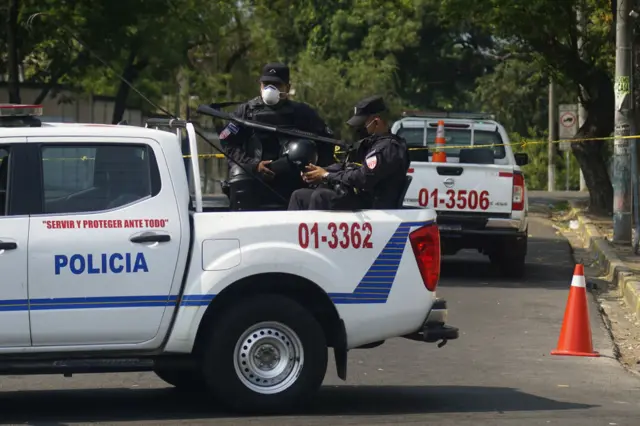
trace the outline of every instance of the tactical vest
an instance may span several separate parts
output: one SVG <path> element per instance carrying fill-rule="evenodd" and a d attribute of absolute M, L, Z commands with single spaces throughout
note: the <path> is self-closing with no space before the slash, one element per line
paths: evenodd
<path fill-rule="evenodd" d="M 271 125 L 285 127 L 293 127 L 295 122 L 295 105 L 290 101 L 285 101 L 281 104 L 274 107 L 266 105 L 259 96 L 246 103 L 245 114 L 245 119 Z M 267 160 L 273 160 L 279 157 L 282 146 L 286 141 L 274 133 L 257 130 L 253 130 L 253 134 L 246 150 L 247 154 L 256 158 L 261 158 Z"/>

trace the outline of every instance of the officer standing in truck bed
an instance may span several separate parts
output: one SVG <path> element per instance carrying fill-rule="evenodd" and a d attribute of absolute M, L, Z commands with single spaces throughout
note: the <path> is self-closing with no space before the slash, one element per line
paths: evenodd
<path fill-rule="evenodd" d="M 249 171 L 267 183 L 287 201 L 294 190 L 305 186 L 298 173 L 280 173 L 269 166 L 279 158 L 286 139 L 275 134 L 240 126 L 231 122 L 220 134 L 220 140 L 227 154 L 233 161 L 229 161 L 229 186 L 231 210 L 257 210 L 262 203 L 278 203 L 273 194 L 248 175 L 243 168 Z M 288 99 L 290 87 L 290 71 L 287 65 L 280 63 L 269 63 L 264 66 L 260 80 L 261 95 L 239 106 L 233 114 L 240 118 L 277 126 L 293 128 L 325 136 L 332 136 L 332 132 L 314 109 L 308 105 Z M 318 163 L 326 166 L 333 162 L 334 147 L 329 144 L 317 143 Z M 235 162 L 240 163 L 244 168 L 238 167 Z"/>

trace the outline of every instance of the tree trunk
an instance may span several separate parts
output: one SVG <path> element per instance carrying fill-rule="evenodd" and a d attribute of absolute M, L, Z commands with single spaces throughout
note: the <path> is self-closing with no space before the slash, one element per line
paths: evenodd
<path fill-rule="evenodd" d="M 122 119 L 126 108 L 126 104 L 130 91 L 130 86 L 123 81 L 121 81 L 115 98 L 113 115 L 112 116 L 112 124 L 118 124 Z M 129 54 L 122 77 L 130 83 L 132 84 L 147 65 L 147 61 L 141 61 L 136 63 L 137 54 L 137 50 L 133 49 Z"/>
<path fill-rule="evenodd" d="M 544 56 L 550 66 L 561 73 L 575 84 L 576 89 L 581 93 L 581 85 L 586 96 L 582 103 L 587 113 L 587 119 L 576 135 L 576 139 L 602 138 L 611 136 L 614 126 L 614 98 L 613 83 L 606 71 L 600 68 L 593 62 L 582 59 L 576 45 L 565 45 L 555 38 L 541 39 L 529 40 L 533 50 Z M 604 158 L 604 152 L 605 142 L 600 140 L 572 143 L 572 150 L 584 175 L 586 184 L 590 194 L 590 210 L 596 213 L 608 213 L 612 211 L 613 197 L 613 189 Z"/>
<path fill-rule="evenodd" d="M 18 46 L 18 18 L 19 0 L 9 0 L 8 12 L 6 20 L 8 64 L 8 87 L 9 103 L 21 104 L 20 91 L 20 72 Z"/>
<path fill-rule="evenodd" d="M 572 144 L 572 151 L 576 158 L 584 175 L 585 181 L 590 194 L 590 210 L 595 213 L 602 214 L 611 214 L 613 202 L 613 189 L 604 158 L 605 141 L 586 141 Z M 587 119 L 576 135 L 577 139 L 610 137 L 613 130 L 614 112 L 614 99 L 613 84 L 606 72 L 595 70 L 590 74 L 589 83 L 584 86 L 589 96 L 584 102 L 584 106 L 587 112 Z"/>

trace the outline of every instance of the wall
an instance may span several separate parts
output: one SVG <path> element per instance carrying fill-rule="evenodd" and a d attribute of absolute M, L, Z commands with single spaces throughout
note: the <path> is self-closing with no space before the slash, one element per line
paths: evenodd
<path fill-rule="evenodd" d="M 99 96 L 75 92 L 65 89 L 55 92 L 50 92 L 43 102 L 43 120 L 59 122 L 77 122 L 110 124 L 115 102 L 113 97 Z M 31 103 L 39 96 L 42 86 L 22 84 L 20 92 L 23 105 Z M 123 117 L 130 125 L 144 125 L 144 118 L 141 110 L 136 108 L 127 108 Z M 9 103 L 8 94 L 6 88 L 6 83 L 0 83 L 0 103 Z"/>

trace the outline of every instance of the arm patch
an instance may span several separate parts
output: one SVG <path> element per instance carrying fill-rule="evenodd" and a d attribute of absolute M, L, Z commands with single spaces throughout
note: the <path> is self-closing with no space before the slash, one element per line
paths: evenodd
<path fill-rule="evenodd" d="M 239 132 L 239 128 L 234 122 L 228 124 L 226 128 L 219 134 L 219 140 L 223 140 L 230 136 L 230 134 L 236 134 Z"/>

